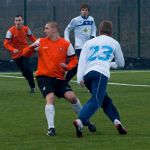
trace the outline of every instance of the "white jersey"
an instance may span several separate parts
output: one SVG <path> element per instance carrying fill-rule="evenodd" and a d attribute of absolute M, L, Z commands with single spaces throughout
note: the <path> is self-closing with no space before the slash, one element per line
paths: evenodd
<path fill-rule="evenodd" d="M 64 32 L 64 38 L 69 41 L 70 41 L 69 36 L 69 34 L 72 29 L 74 30 L 75 38 L 75 49 L 82 49 L 83 46 L 85 42 L 91 38 L 92 36 L 95 37 L 96 35 L 96 28 L 94 20 L 94 18 L 90 16 L 87 16 L 89 17 L 85 19 L 81 16 L 79 16 L 77 17 L 72 19 L 71 21 L 66 28 Z"/>
<path fill-rule="evenodd" d="M 77 78 L 78 83 L 80 83 L 80 81 L 83 81 L 83 77 L 89 72 L 93 70 L 99 72 L 109 78 L 110 78 L 110 70 L 111 62 L 113 59 L 114 57 L 115 61 L 115 64 L 119 67 L 124 67 L 125 63 L 122 51 L 120 45 L 116 40 L 111 37 L 105 35 L 101 35 L 97 37 L 86 42 L 83 47 L 81 52 L 78 65 Z"/>

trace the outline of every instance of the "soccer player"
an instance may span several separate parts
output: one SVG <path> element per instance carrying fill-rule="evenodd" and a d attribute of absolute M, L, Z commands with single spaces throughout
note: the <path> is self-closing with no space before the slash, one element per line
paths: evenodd
<path fill-rule="evenodd" d="M 73 18 L 66 28 L 64 32 L 64 35 L 65 39 L 69 41 L 69 35 L 71 30 L 74 30 L 75 38 L 75 52 L 78 58 L 79 58 L 80 54 L 82 48 L 84 43 L 88 40 L 96 36 L 96 28 L 94 19 L 91 15 L 90 17 L 89 14 L 90 9 L 88 5 L 86 4 L 82 4 L 80 7 L 80 11 L 81 15 L 77 17 Z M 67 73 L 66 78 L 67 81 L 70 81 L 73 76 L 76 75 L 77 71 L 77 66 L 72 69 L 72 70 Z"/>
<path fill-rule="evenodd" d="M 22 49 L 28 46 L 27 37 L 30 41 L 35 42 L 36 40 L 36 39 L 31 32 L 31 31 L 28 26 L 24 26 L 23 23 L 24 22 L 22 17 L 21 15 L 17 15 L 15 18 L 15 25 L 13 26 L 7 31 L 5 40 L 4 41 L 4 47 L 9 50 L 10 53 L 12 58 L 15 62 L 22 73 L 22 74 L 28 82 L 31 90 L 29 91 L 32 93 L 34 93 L 35 87 L 33 72 L 31 69 L 29 64 L 30 64 L 29 58 L 28 57 L 27 59 L 28 55 L 24 56 L 22 54 Z"/>
<path fill-rule="evenodd" d="M 78 137 L 82 137 L 82 130 L 83 126 L 94 114 L 101 106 L 106 114 L 114 124 L 120 134 L 126 134 L 127 132 L 126 130 L 121 123 L 119 114 L 116 108 L 113 104 L 111 98 L 107 96 L 106 90 L 108 78 L 110 77 L 110 67 L 116 68 L 119 67 L 124 67 L 125 63 L 122 51 L 120 45 L 116 40 L 111 37 L 112 35 L 112 22 L 107 20 L 103 20 L 105 21 L 102 21 L 99 28 L 100 32 L 100 36 L 97 37 L 86 42 L 83 47 L 80 57 L 78 67 L 77 78 L 78 84 L 79 82 L 81 86 L 86 86 L 91 93 L 91 97 L 82 108 L 77 119 L 74 121 L 74 125 L 76 129 L 77 138 Z M 115 60 L 115 62 L 112 62 L 113 57 Z"/>
<path fill-rule="evenodd" d="M 48 22 L 45 26 L 44 33 L 45 31 L 46 36 L 45 38 L 41 38 L 36 41 L 31 45 L 23 50 L 24 54 L 28 54 L 28 52 L 34 52 L 35 50 L 38 51 L 38 67 L 36 73 L 36 78 L 41 92 L 46 101 L 45 109 L 45 113 L 48 124 L 48 130 L 47 135 L 50 136 L 55 136 L 56 134 L 54 122 L 55 110 L 54 104 L 56 95 L 59 98 L 63 97 L 64 98 L 71 103 L 74 110 L 77 114 L 78 114 L 81 109 L 81 105 L 79 100 L 74 93 L 71 88 L 67 81 L 66 81 L 64 76 L 66 71 L 70 70 L 71 69 L 75 66 L 77 65 L 78 60 L 76 55 L 75 54 L 74 49 L 70 42 L 65 40 L 65 39 L 60 37 L 59 32 L 59 30 L 57 22 L 51 21 L 53 22 Z M 91 132 L 95 132 L 96 130 L 95 126 L 91 123 L 88 120 L 87 123 L 88 127 Z M 67 57 L 70 57 L 69 62 L 67 65 L 66 62 Z"/>

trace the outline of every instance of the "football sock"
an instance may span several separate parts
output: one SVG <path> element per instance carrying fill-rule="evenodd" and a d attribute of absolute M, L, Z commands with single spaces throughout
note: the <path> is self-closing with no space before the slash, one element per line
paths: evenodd
<path fill-rule="evenodd" d="M 117 119 L 114 120 L 114 125 L 117 125 L 122 123 Z"/>
<path fill-rule="evenodd" d="M 51 128 L 56 128 L 54 126 L 54 122 L 55 110 L 54 105 L 50 104 L 46 104 L 45 107 L 45 113 L 48 124 L 48 129 Z"/>
<path fill-rule="evenodd" d="M 75 113 L 79 114 L 80 111 L 82 107 L 80 102 L 78 98 L 77 101 L 75 104 L 72 104 L 73 109 L 75 112 Z"/>

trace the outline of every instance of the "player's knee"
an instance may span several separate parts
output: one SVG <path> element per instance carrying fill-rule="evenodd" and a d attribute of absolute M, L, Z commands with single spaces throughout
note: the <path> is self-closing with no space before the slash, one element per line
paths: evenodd
<path fill-rule="evenodd" d="M 65 97 L 68 101 L 72 103 L 76 103 L 77 101 L 77 99 L 75 95 L 72 91 L 69 91 L 65 93 Z"/>
<path fill-rule="evenodd" d="M 47 94 L 45 98 L 46 100 L 46 104 L 54 104 L 54 93 L 50 93 L 48 94 Z"/>

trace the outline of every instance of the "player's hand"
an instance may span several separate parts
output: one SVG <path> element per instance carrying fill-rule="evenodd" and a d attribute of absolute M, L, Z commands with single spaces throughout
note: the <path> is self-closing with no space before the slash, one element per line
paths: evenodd
<path fill-rule="evenodd" d="M 81 88 L 82 87 L 84 87 L 85 86 L 84 81 L 80 81 Z"/>
<path fill-rule="evenodd" d="M 14 50 L 13 51 L 14 55 L 15 54 L 19 52 L 19 51 L 20 50 L 16 49 Z"/>
<path fill-rule="evenodd" d="M 40 46 L 39 42 L 36 42 L 36 41 L 29 46 L 31 47 L 35 50 L 33 51 L 36 52 L 38 51 Z"/>
<path fill-rule="evenodd" d="M 31 47 L 36 48 L 40 46 L 39 42 L 35 42 L 31 44 Z"/>
<path fill-rule="evenodd" d="M 64 63 L 60 63 L 60 65 L 63 69 L 67 70 L 67 65 Z"/>
<path fill-rule="evenodd" d="M 111 62 L 110 64 L 110 68 L 115 69 L 119 68 L 118 67 L 117 63 L 115 62 Z"/>
<path fill-rule="evenodd" d="M 35 50 L 33 51 L 37 52 L 39 49 L 39 47 L 37 47 L 33 49 Z"/>

